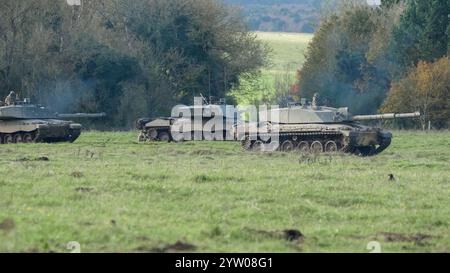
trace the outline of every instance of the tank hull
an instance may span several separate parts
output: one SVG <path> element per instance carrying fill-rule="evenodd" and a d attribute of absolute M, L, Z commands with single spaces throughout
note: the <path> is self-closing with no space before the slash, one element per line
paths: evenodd
<path fill-rule="evenodd" d="M 159 118 L 155 119 L 141 119 L 137 121 L 137 129 L 141 131 L 137 140 L 141 142 L 150 141 L 175 141 L 200 140 L 223 141 L 229 140 L 234 141 L 234 137 L 231 132 L 235 124 L 233 120 L 230 122 L 225 119 L 223 119 L 221 130 L 215 131 L 205 130 L 211 118 L 205 118 L 197 120 L 193 119 L 177 118 Z"/>
<path fill-rule="evenodd" d="M 138 138 L 138 142 L 157 141 L 182 141 L 197 140 L 220 141 L 235 140 L 234 136 L 232 133 L 234 125 L 240 122 L 240 118 L 233 105 L 227 105 L 224 99 L 217 100 L 210 98 L 209 103 L 203 96 L 194 98 L 194 105 L 186 106 L 182 105 L 178 105 L 173 108 L 170 117 L 154 118 L 142 118 L 136 121 L 136 129 L 140 132 Z"/>
<path fill-rule="evenodd" d="M 236 136 L 241 142 L 244 149 L 251 150 L 265 150 L 296 151 L 308 153 L 328 153 L 341 152 L 365 156 L 372 156 L 380 153 L 386 149 L 390 145 L 392 137 L 391 133 L 378 128 L 368 127 L 357 124 L 291 124 L 285 125 L 269 125 L 266 133 L 259 133 L 251 132 Z"/>
<path fill-rule="evenodd" d="M 56 119 L 26 119 L 22 120 L 0 120 L 0 141 L 2 144 L 17 143 L 22 143 L 45 142 L 49 143 L 60 142 L 73 142 L 80 136 L 82 127 L 80 124 Z"/>

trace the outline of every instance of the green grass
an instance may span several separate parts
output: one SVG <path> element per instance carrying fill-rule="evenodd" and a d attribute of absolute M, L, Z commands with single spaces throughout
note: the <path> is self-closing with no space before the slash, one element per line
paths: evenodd
<path fill-rule="evenodd" d="M 167 249 L 168 245 L 179 241 L 195 245 L 195 251 L 242 252 L 367 252 L 366 247 L 370 241 L 379 240 L 383 252 L 448 252 L 450 248 L 450 133 L 394 132 L 395 138 L 390 148 L 379 156 L 368 158 L 340 155 L 305 159 L 295 154 L 276 153 L 260 154 L 245 152 L 235 142 L 136 143 L 136 133 L 101 133 L 92 132 L 83 134 L 75 144 L 0 145 L 0 252 L 68 252 L 65 245 L 70 241 L 79 241 L 82 252 L 116 252 L 155 251 Z M 270 234 L 285 229 L 298 229 L 305 235 L 304 240 L 290 242 Z M 398 181 L 390 182 L 387 178 L 391 172 Z"/>
<path fill-rule="evenodd" d="M 267 32 L 255 32 L 258 39 L 266 43 L 272 51 L 270 55 L 270 65 L 262 69 L 260 78 L 256 79 L 252 79 L 252 82 L 256 80 L 259 82 L 258 87 L 253 86 L 249 87 L 245 80 L 241 81 L 241 86 L 234 90 L 231 94 L 235 99 L 238 104 L 248 104 L 257 101 L 263 101 L 267 102 L 268 99 L 275 103 L 278 102 L 277 93 L 288 91 L 295 82 L 296 71 L 303 66 L 305 59 L 305 51 L 309 43 L 313 37 L 313 34 L 297 33 Z"/>

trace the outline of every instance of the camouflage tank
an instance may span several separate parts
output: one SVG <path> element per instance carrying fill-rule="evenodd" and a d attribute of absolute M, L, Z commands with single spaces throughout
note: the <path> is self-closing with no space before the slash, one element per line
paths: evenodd
<path fill-rule="evenodd" d="M 268 149 L 286 151 L 292 151 L 296 150 L 305 153 L 330 153 L 340 151 L 365 156 L 370 156 L 378 154 L 387 148 L 391 144 L 392 134 L 379 128 L 366 126 L 359 121 L 394 119 L 399 118 L 412 118 L 420 116 L 420 112 L 399 114 L 361 115 L 353 116 L 349 113 L 348 108 L 335 108 L 323 106 L 312 106 L 303 102 L 302 104 L 292 105 L 286 108 L 274 109 L 259 114 L 259 123 L 252 127 L 247 125 L 247 130 L 237 127 L 234 132 L 237 139 L 241 140 L 243 147 L 248 150 L 261 150 Z"/>
<path fill-rule="evenodd" d="M 172 141 L 195 140 L 235 140 L 231 133 L 233 128 L 239 120 L 239 116 L 234 112 L 231 105 L 227 105 L 224 99 L 215 100 L 211 98 L 207 101 L 203 96 L 194 98 L 194 105 L 188 106 L 183 106 L 175 107 L 172 112 L 171 117 L 153 118 L 141 118 L 136 123 L 136 127 L 140 132 L 137 140 L 141 142 L 148 141 Z M 218 120 L 221 125 L 216 134 L 215 130 L 203 130 L 212 119 Z M 180 133 L 175 135 L 174 132 Z M 226 110 L 231 109 L 231 111 Z"/>
<path fill-rule="evenodd" d="M 19 102 L 15 102 L 14 105 L 0 106 L 0 143 L 5 144 L 15 143 L 52 142 L 74 142 L 81 134 L 82 125 L 71 121 L 67 121 L 63 119 L 82 118 L 93 118 L 104 117 L 105 113 L 93 114 L 86 114 L 82 113 L 72 114 L 61 114 L 55 113 L 44 107 L 39 105 L 30 104 L 28 100 Z"/>

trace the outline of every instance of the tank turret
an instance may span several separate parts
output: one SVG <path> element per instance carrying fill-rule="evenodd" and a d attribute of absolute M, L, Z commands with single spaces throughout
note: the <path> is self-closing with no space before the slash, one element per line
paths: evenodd
<path fill-rule="evenodd" d="M 289 107 L 269 110 L 266 112 L 259 112 L 260 121 L 283 124 L 320 123 L 333 123 L 357 121 L 380 120 L 403 118 L 413 118 L 421 116 L 419 112 L 409 113 L 394 113 L 371 115 L 359 115 L 353 116 L 349 113 L 348 108 L 337 108 L 322 106 L 311 106 L 307 105 L 303 106 L 299 105 L 295 105 Z"/>

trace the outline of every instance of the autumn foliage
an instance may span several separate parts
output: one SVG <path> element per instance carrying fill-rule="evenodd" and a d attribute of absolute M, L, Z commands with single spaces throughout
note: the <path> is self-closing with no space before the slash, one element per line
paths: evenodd
<path fill-rule="evenodd" d="M 431 121 L 432 127 L 438 129 L 450 127 L 450 61 L 448 57 L 444 57 L 434 62 L 420 61 L 416 67 L 408 73 L 405 78 L 393 84 L 391 89 L 385 102 L 381 109 L 382 112 L 407 112 L 419 110 L 423 116 L 420 117 L 422 128 L 426 128 Z"/>
<path fill-rule="evenodd" d="M 450 1 L 435 0 L 423 1 L 384 0 L 381 7 L 370 7 L 364 1 L 352 0 L 343 0 L 337 10 L 324 18 L 306 53 L 306 61 L 301 71 L 301 80 L 299 80 L 300 96 L 310 98 L 316 92 L 328 100 L 330 106 L 339 107 L 346 106 L 355 114 L 369 114 L 377 112 L 400 112 L 421 111 L 422 115 L 419 123 L 416 119 L 409 121 L 393 121 L 402 127 L 419 127 L 426 128 L 430 125 L 436 129 L 450 128 L 449 82 L 450 78 L 448 57 L 450 53 Z"/>

